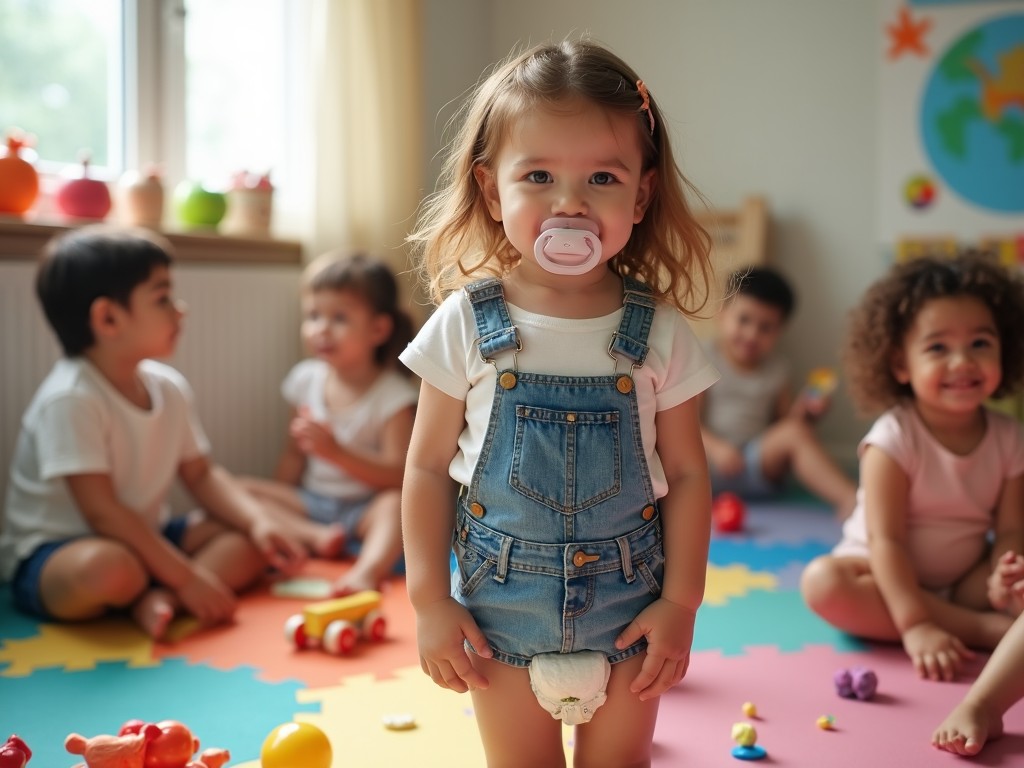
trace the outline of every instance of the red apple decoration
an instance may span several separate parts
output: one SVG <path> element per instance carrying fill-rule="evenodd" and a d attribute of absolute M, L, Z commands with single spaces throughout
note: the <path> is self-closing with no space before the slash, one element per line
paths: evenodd
<path fill-rule="evenodd" d="M 745 506 L 743 502 L 737 495 L 727 492 L 723 492 L 716 497 L 712 505 L 712 521 L 717 531 L 726 533 L 742 531 L 744 525 L 745 515 Z"/>
<path fill-rule="evenodd" d="M 67 181 L 58 189 L 55 202 L 58 209 L 67 216 L 80 219 L 103 220 L 111 210 L 112 200 L 107 183 L 89 176 L 89 156 L 83 156 L 81 163 L 81 176 Z"/>
<path fill-rule="evenodd" d="M 6 139 L 6 153 L 0 156 L 0 213 L 24 214 L 34 203 L 39 194 L 39 178 L 36 169 L 22 154 L 22 150 L 31 145 L 30 137 L 18 130 L 11 130 Z"/>

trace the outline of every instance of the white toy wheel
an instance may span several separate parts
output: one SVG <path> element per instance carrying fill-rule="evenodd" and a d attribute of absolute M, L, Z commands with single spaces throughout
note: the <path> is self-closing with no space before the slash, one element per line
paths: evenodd
<path fill-rule="evenodd" d="M 337 620 L 328 624 L 323 637 L 323 647 L 327 652 L 337 655 L 343 655 L 349 653 L 354 647 L 357 641 L 358 634 L 355 626 L 350 622 L 343 620 Z"/>
<path fill-rule="evenodd" d="M 382 613 L 378 610 L 372 610 L 364 619 L 362 625 L 362 629 L 364 636 L 373 641 L 377 642 L 383 640 L 385 636 L 387 624 L 386 620 Z"/>
<path fill-rule="evenodd" d="M 287 619 L 284 628 L 285 637 L 287 641 L 291 643 L 298 649 L 306 649 L 309 645 L 308 639 L 305 631 L 303 614 L 295 614 Z"/>

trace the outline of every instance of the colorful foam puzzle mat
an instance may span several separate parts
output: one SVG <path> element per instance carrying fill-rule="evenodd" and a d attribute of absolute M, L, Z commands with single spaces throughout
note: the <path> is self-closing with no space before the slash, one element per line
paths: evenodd
<path fill-rule="evenodd" d="M 383 588 L 383 611 L 389 625 L 384 641 L 359 644 L 344 658 L 294 647 L 284 638 L 284 622 L 308 601 L 269 586 L 244 597 L 232 626 L 198 632 L 188 621 L 176 623 L 176 641 L 156 644 L 121 617 L 70 626 L 38 622 L 14 612 L 7 588 L 0 589 L 0 739 L 16 732 L 35 752 L 28 768 L 69 768 L 81 760 L 63 749 L 66 735 L 115 733 L 127 719 L 182 721 L 206 747 L 228 748 L 233 768 L 260 768 L 260 746 L 275 726 L 294 721 L 312 723 L 327 733 L 333 752 L 332 768 L 418 765 L 475 768 L 484 764 L 470 697 L 437 688 L 418 668 L 413 614 L 400 575 Z M 806 561 L 832 548 L 840 527 L 824 507 L 801 499 L 749 505 L 742 532 L 714 535 L 710 551 L 706 597 L 698 617 L 689 672 L 681 683 L 662 697 L 652 763 L 660 768 L 738 766 L 730 731 L 736 722 L 751 722 L 767 755 L 761 764 L 802 768 L 964 766 L 964 759 L 932 749 L 930 732 L 962 696 L 986 658 L 979 656 L 956 683 L 920 681 L 899 646 L 865 643 L 831 628 L 807 610 L 798 593 L 798 577 Z M 969 762 L 979 766 L 1024 766 L 1024 706 L 1016 705 L 1005 718 L 1006 733 Z M 834 671 L 857 666 L 873 668 L 879 679 L 878 693 L 869 701 L 842 699 L 835 693 Z M 347 565 L 314 561 L 297 588 L 338 576 Z M 384 726 L 396 717 L 411 720 L 414 727 L 398 731 Z M 573 731 L 565 728 L 565 750 L 571 765 Z M 756 716 L 748 717 L 742 710 L 745 701 L 756 705 Z M 819 718 L 831 716 L 832 729 L 818 728 Z"/>

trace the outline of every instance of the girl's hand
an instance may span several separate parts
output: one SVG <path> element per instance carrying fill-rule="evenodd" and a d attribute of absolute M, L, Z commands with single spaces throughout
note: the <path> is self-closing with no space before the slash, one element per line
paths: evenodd
<path fill-rule="evenodd" d="M 307 554 L 305 547 L 285 526 L 273 519 L 262 518 L 252 525 L 249 533 L 250 537 L 271 566 L 286 576 L 294 576 L 306 562 Z"/>
<path fill-rule="evenodd" d="M 659 598 L 642 611 L 623 631 L 616 640 L 615 646 L 621 651 L 646 636 L 648 643 L 646 657 L 639 673 L 630 685 L 630 690 L 638 694 L 641 701 L 658 697 L 681 680 L 685 675 L 689 663 L 695 617 L 695 612 L 663 598 Z"/>
<path fill-rule="evenodd" d="M 290 422 L 289 431 L 297 446 L 304 454 L 327 459 L 337 449 L 338 445 L 328 424 L 316 421 L 310 417 L 307 409 L 302 409 L 299 414 Z"/>
<path fill-rule="evenodd" d="M 195 616 L 203 625 L 216 625 L 233 619 L 237 603 L 235 594 L 223 582 L 218 576 L 201 566 L 193 563 L 191 576 L 183 585 L 174 591 L 178 599 L 186 610 Z"/>
<path fill-rule="evenodd" d="M 467 639 L 480 657 L 490 658 L 492 653 L 487 640 L 467 610 L 453 598 L 448 597 L 417 609 L 417 636 L 422 669 L 438 686 L 462 693 L 472 689 L 486 689 L 489 684 L 488 680 L 474 668 L 464 644 Z"/>
<path fill-rule="evenodd" d="M 1009 608 L 1015 615 L 1021 612 L 1021 604 L 1024 600 L 1024 556 L 1008 550 L 1000 557 L 987 581 L 989 602 L 996 610 L 1005 611 Z"/>
<path fill-rule="evenodd" d="M 974 657 L 975 653 L 965 646 L 960 639 L 929 621 L 925 621 L 915 625 L 902 634 L 903 647 L 910 657 L 920 677 L 933 680 L 952 681 L 960 670 L 966 660 Z"/>

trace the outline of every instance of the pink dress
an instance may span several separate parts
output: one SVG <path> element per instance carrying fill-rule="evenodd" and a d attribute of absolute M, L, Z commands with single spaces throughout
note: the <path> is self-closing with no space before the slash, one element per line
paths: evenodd
<path fill-rule="evenodd" d="M 987 410 L 987 428 L 983 439 L 970 454 L 962 456 L 950 452 L 931 435 L 911 405 L 900 405 L 889 410 L 879 418 L 858 446 L 860 456 L 869 444 L 880 448 L 902 468 L 909 480 L 909 493 L 907 502 L 908 548 L 911 561 L 922 587 L 933 590 L 941 590 L 957 583 L 985 554 L 996 508 L 1004 483 L 1024 471 L 1024 434 L 1020 423 L 1002 414 Z M 843 528 L 843 538 L 833 551 L 836 556 L 868 556 L 867 532 L 863 487 L 858 490 L 857 506 Z"/>

